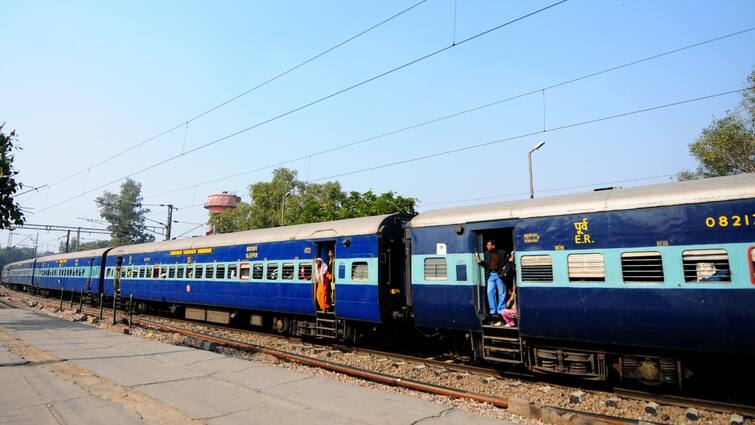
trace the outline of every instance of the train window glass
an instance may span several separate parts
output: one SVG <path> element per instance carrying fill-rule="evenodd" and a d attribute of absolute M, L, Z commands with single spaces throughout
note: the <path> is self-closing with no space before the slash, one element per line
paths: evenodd
<path fill-rule="evenodd" d="M 369 268 L 367 262 L 353 262 L 351 268 L 351 280 L 355 282 L 368 282 L 368 274 Z"/>
<path fill-rule="evenodd" d="M 250 276 L 250 264 L 248 263 L 242 263 L 240 266 L 239 272 L 239 276 L 241 280 L 249 280 Z"/>
<path fill-rule="evenodd" d="M 186 266 L 180 265 L 178 266 L 177 267 L 176 274 L 176 278 L 179 279 L 184 279 L 185 267 Z"/>
<path fill-rule="evenodd" d="M 254 263 L 252 267 L 252 279 L 257 280 L 262 280 L 264 276 L 264 267 L 262 263 Z"/>
<path fill-rule="evenodd" d="M 429 280 L 436 281 L 447 280 L 447 262 L 446 258 L 441 258 L 438 257 L 434 258 L 426 258 L 424 261 L 424 279 Z"/>
<path fill-rule="evenodd" d="M 599 253 L 588 253 L 584 254 L 571 254 L 567 257 L 569 281 L 584 281 L 601 282 L 605 281 L 605 271 L 603 255 Z"/>
<path fill-rule="evenodd" d="M 648 251 L 646 252 L 629 252 L 621 254 L 621 262 L 623 278 L 624 282 L 664 282 L 664 277 L 662 257 L 660 252 L 654 251 Z"/>
<path fill-rule="evenodd" d="M 456 264 L 456 281 L 461 281 L 459 282 L 467 281 L 467 266 L 464 262 L 460 262 Z"/>
<path fill-rule="evenodd" d="M 194 278 L 197 279 L 202 279 L 204 276 L 204 266 L 202 265 L 196 265 L 195 268 Z"/>
<path fill-rule="evenodd" d="M 147 270 L 147 268 L 145 267 L 140 267 L 139 274 L 139 278 L 145 278 Z"/>
<path fill-rule="evenodd" d="M 690 250 L 682 252 L 683 267 L 684 271 L 685 281 L 690 283 L 719 282 L 730 282 L 731 276 L 727 250 L 722 249 L 710 249 L 706 250 Z"/>
<path fill-rule="evenodd" d="M 278 264 L 274 263 L 268 263 L 267 266 L 267 270 L 266 279 L 269 280 L 277 280 L 278 274 Z"/>
<path fill-rule="evenodd" d="M 225 271 L 226 267 L 222 264 L 218 264 L 217 266 L 216 264 L 215 274 L 215 278 L 218 279 L 225 279 Z"/>
<path fill-rule="evenodd" d="M 206 268 L 205 273 L 206 279 L 213 279 L 214 277 L 214 273 L 215 269 L 214 265 L 207 265 Z"/>
<path fill-rule="evenodd" d="M 552 282 L 553 278 L 552 257 L 549 255 L 525 255 L 520 258 L 522 280 L 526 282 Z"/>
<path fill-rule="evenodd" d="M 291 280 L 294 278 L 295 272 L 295 265 L 292 263 L 284 263 L 282 266 L 281 272 L 282 276 L 282 279 L 287 280 Z"/>
<path fill-rule="evenodd" d="M 312 277 L 312 266 L 311 262 L 303 262 L 299 264 L 299 280 L 309 281 Z"/>
<path fill-rule="evenodd" d="M 237 271 L 237 265 L 233 264 L 228 266 L 228 279 L 236 279 L 238 278 Z"/>
<path fill-rule="evenodd" d="M 120 274 L 121 279 L 123 279 L 126 275 L 126 271 L 125 269 L 121 269 Z"/>
<path fill-rule="evenodd" d="M 168 274 L 167 278 L 170 279 L 174 279 L 176 276 L 176 266 L 174 265 L 172 266 L 168 266 Z"/>
<path fill-rule="evenodd" d="M 145 269 L 145 276 L 147 279 L 151 279 L 152 278 L 152 274 L 153 268 L 149 266 L 148 265 Z"/>

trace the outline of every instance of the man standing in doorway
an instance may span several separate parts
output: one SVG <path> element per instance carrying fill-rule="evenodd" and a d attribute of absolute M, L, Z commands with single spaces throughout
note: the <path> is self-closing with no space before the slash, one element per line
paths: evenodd
<path fill-rule="evenodd" d="M 505 251 L 497 248 L 496 240 L 491 239 L 486 242 L 486 251 L 484 255 L 484 260 L 480 260 L 480 258 L 476 257 L 477 264 L 483 266 L 488 277 L 487 286 L 487 293 L 490 316 L 491 319 L 499 319 L 500 314 L 505 307 L 505 297 L 506 291 L 504 283 L 502 279 L 503 275 L 502 271 L 507 261 L 507 255 Z"/>

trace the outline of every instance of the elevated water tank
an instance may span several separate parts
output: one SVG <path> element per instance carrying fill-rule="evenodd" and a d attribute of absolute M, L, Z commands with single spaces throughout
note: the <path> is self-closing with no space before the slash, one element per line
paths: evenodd
<path fill-rule="evenodd" d="M 242 199 L 234 193 L 231 193 L 224 191 L 218 194 L 214 194 L 209 196 L 207 201 L 203 207 L 208 210 L 211 215 L 222 213 L 224 211 L 235 208 Z"/>

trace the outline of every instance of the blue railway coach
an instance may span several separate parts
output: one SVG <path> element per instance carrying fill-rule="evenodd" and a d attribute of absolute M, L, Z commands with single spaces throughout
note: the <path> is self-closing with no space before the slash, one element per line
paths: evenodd
<path fill-rule="evenodd" d="M 384 323 L 405 314 L 403 279 L 403 217 L 395 214 L 327 222 L 290 226 L 112 248 L 107 254 L 103 290 L 106 296 L 132 297 L 141 306 L 158 303 L 173 310 L 182 309 L 186 318 L 224 323 L 240 318 L 255 326 L 270 326 L 281 332 L 330 337 L 353 338 L 359 325 Z M 329 249 L 335 252 L 334 289 L 334 309 L 330 312 L 318 312 L 315 298 L 314 259 L 320 257 L 327 263 Z"/>
<path fill-rule="evenodd" d="M 681 385 L 682 377 L 690 375 L 689 365 L 710 358 L 707 354 L 753 356 L 755 352 L 755 249 L 755 174 L 624 189 L 602 190 L 589 193 L 431 211 L 415 217 L 410 223 L 412 304 L 416 326 L 468 332 L 475 352 L 489 361 L 521 364 L 537 372 L 566 374 L 602 381 L 613 370 L 622 378 Z M 483 325 L 486 308 L 484 272 L 475 263 L 475 252 L 482 252 L 485 239 L 496 238 L 499 246 L 515 253 L 516 279 L 519 327 L 511 328 Z"/>
<path fill-rule="evenodd" d="M 52 255 L 38 258 L 36 260 L 32 286 L 35 291 L 39 290 L 71 292 L 82 294 L 99 294 L 101 290 L 100 286 L 103 258 L 108 249 L 96 249 L 84 251 Z"/>

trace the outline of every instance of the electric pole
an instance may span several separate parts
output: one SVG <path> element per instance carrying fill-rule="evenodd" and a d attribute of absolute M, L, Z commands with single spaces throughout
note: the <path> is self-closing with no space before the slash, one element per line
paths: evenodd
<path fill-rule="evenodd" d="M 66 235 L 66 244 L 65 251 L 66 253 L 70 252 L 70 229 L 68 229 Z"/>
<path fill-rule="evenodd" d="M 168 211 L 167 216 L 167 220 L 165 226 L 166 235 L 166 239 L 164 240 L 170 240 L 171 238 L 172 222 L 173 222 L 172 217 L 173 210 L 174 208 L 172 204 L 167 204 Z"/>

